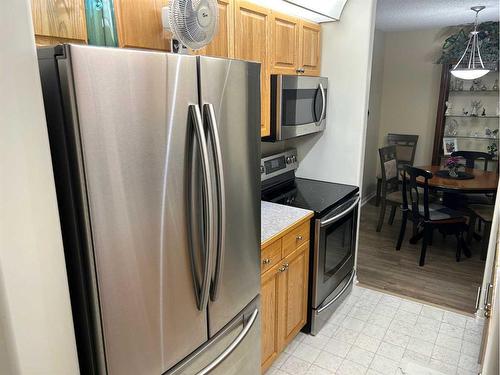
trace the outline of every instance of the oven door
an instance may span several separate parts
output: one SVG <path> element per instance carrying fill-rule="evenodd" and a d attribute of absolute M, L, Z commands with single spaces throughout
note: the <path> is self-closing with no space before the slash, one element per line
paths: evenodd
<path fill-rule="evenodd" d="M 313 296 L 312 300 L 313 308 L 318 308 L 328 297 L 332 298 L 331 294 L 337 289 L 342 281 L 353 271 L 356 243 L 356 235 L 359 201 L 360 199 L 358 193 L 356 195 L 320 219 L 317 219 L 315 223 L 315 239 L 313 273 Z"/>
<path fill-rule="evenodd" d="M 276 95 L 276 100 L 273 104 L 274 108 L 273 115 L 276 116 L 274 120 L 276 124 L 276 140 L 283 140 L 325 130 L 326 120 L 328 85 L 328 79 L 321 77 L 291 76 L 279 75 L 274 78 L 272 83 L 277 85 Z"/>

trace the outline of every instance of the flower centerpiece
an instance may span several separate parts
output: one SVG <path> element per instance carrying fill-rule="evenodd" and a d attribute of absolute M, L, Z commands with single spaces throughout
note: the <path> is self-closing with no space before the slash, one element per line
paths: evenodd
<path fill-rule="evenodd" d="M 460 166 L 460 162 L 459 164 L 460 159 L 457 157 L 450 157 L 446 162 L 445 166 L 448 168 L 449 172 L 449 176 L 454 178 L 458 177 L 458 169 Z"/>

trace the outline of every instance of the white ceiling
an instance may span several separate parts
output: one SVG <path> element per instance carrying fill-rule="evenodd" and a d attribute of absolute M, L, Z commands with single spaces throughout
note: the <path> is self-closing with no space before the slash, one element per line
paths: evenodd
<path fill-rule="evenodd" d="M 473 22 L 474 12 L 470 10 L 470 6 L 483 5 L 487 8 L 479 13 L 479 22 L 499 20 L 499 0 L 378 0 L 377 9 L 376 28 L 385 31 L 396 31 L 431 28 L 454 26 Z"/>

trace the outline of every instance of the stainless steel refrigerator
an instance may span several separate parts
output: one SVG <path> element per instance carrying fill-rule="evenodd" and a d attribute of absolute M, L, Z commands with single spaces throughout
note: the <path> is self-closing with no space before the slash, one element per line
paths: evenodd
<path fill-rule="evenodd" d="M 71 45 L 38 49 L 39 62 L 63 237 L 81 373 L 133 375 L 194 374 L 254 375 L 260 373 L 260 320 L 259 316 L 260 260 L 260 65 L 241 61 L 134 50 Z"/>

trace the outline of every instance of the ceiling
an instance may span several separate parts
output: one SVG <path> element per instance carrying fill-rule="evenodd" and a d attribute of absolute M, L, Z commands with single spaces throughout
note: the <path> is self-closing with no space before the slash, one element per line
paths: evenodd
<path fill-rule="evenodd" d="M 469 8 L 476 5 L 483 5 L 487 8 L 479 13 L 479 22 L 499 20 L 499 0 L 378 0 L 377 9 L 376 28 L 385 31 L 397 31 L 434 28 L 453 26 L 470 23 L 472 23 L 474 18 L 474 12 Z"/>

